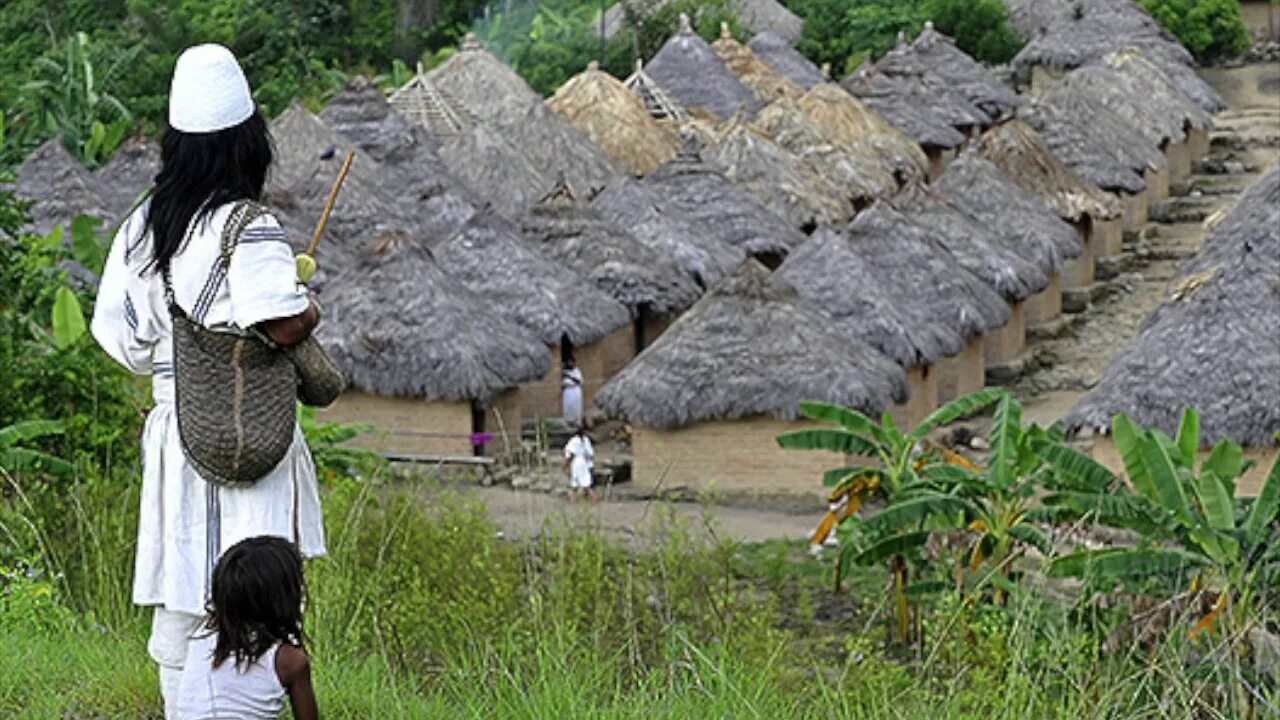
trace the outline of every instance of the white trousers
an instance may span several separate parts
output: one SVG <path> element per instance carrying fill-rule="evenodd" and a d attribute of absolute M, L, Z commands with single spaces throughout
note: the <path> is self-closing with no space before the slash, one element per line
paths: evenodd
<path fill-rule="evenodd" d="M 157 606 L 154 611 L 151 635 L 148 642 L 148 653 L 158 665 L 160 688 L 163 700 L 166 720 L 176 720 L 177 695 L 184 664 L 186 659 L 188 642 L 198 629 L 203 620 L 201 616 L 167 610 Z"/>

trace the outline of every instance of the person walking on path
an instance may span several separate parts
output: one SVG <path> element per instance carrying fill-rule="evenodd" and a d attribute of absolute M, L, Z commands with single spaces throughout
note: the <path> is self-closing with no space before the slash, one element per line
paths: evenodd
<path fill-rule="evenodd" d="M 161 142 L 161 167 L 152 194 L 123 221 L 114 238 L 100 284 L 91 331 L 106 353 L 137 375 L 151 375 L 154 409 L 148 414 L 143 433 L 143 474 L 132 602 L 155 608 L 147 652 L 157 662 L 166 718 L 171 720 L 189 639 L 200 625 L 209 598 L 210 574 L 223 549 L 251 536 L 269 535 L 289 539 L 305 558 L 326 553 L 314 463 L 295 423 L 292 444 L 276 467 L 248 487 L 219 486 L 203 479 L 184 452 L 177 421 L 172 321 L 162 276 L 169 274 L 174 302 L 197 326 L 240 333 L 256 328 L 281 347 L 303 342 L 319 320 L 318 310 L 298 281 L 294 257 L 277 219 L 266 213 L 246 225 L 227 264 L 221 261 L 223 229 L 236 206 L 260 199 L 273 154 L 267 126 L 251 97 L 248 82 L 231 51 L 213 44 L 190 47 L 177 59 L 171 89 L 168 126 Z"/>
<path fill-rule="evenodd" d="M 595 499 L 593 488 L 592 472 L 594 465 L 594 448 L 585 425 L 579 425 L 575 434 L 566 444 L 564 450 L 566 467 L 570 475 L 570 500 L 574 499 L 581 493 L 594 503 Z"/>

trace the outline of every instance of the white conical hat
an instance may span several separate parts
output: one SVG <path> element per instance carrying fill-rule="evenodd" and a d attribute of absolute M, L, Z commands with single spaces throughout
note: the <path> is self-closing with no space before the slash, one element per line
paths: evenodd
<path fill-rule="evenodd" d="M 188 48 L 178 57 L 172 80 L 169 109 L 169 124 L 173 129 L 190 133 L 209 133 L 235 126 L 247 120 L 254 112 L 255 106 L 246 77 L 233 54 L 226 47 L 216 44 L 206 44 Z"/>

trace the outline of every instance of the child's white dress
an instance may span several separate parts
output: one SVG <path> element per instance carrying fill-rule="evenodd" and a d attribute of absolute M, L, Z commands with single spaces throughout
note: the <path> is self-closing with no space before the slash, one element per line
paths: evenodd
<path fill-rule="evenodd" d="M 594 464 L 594 450 L 591 440 L 587 437 L 580 435 L 575 435 L 567 443 L 564 450 L 566 458 L 570 460 L 570 486 L 575 489 L 586 489 L 592 487 L 592 471 Z"/>
<path fill-rule="evenodd" d="M 581 370 L 575 367 L 562 370 L 562 418 L 570 427 L 575 428 L 581 424 L 583 419 L 583 384 L 584 378 Z"/>
<path fill-rule="evenodd" d="M 216 634 L 193 637 L 188 646 L 188 654 L 179 687 L 176 717 L 180 720 L 277 720 L 284 708 L 285 688 L 280 683 L 275 664 L 279 643 L 270 648 L 254 663 L 247 667 L 237 667 L 233 658 L 228 658 L 216 670 L 212 665 L 213 652 L 216 642 Z"/>

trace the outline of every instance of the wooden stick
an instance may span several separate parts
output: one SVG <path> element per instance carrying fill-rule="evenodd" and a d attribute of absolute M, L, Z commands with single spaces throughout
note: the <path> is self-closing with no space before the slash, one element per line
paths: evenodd
<path fill-rule="evenodd" d="M 349 151 L 340 170 L 339 174 L 328 196 L 326 205 L 314 233 L 306 254 L 314 256 L 316 249 L 326 227 L 329 218 L 334 208 L 339 191 L 349 171 L 355 156 L 354 151 Z"/>

